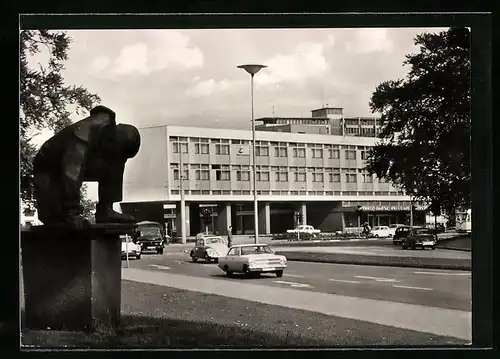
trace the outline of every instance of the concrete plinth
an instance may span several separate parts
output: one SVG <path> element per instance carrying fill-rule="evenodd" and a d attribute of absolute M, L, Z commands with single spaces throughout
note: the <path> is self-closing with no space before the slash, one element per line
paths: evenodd
<path fill-rule="evenodd" d="M 100 326 L 114 327 L 118 325 L 120 320 L 121 294 L 121 242 L 120 235 L 126 234 L 133 235 L 134 224 L 93 224 L 90 229 L 76 230 L 65 227 L 39 226 L 21 232 L 22 265 L 25 300 L 25 326 L 30 329 L 44 329 L 76 331 L 88 331 Z"/>

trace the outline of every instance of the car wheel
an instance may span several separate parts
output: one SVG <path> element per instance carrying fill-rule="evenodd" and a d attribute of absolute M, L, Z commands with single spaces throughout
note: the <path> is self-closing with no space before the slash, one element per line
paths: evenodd
<path fill-rule="evenodd" d="M 206 263 L 210 263 L 211 261 L 210 255 L 209 257 L 207 253 L 205 253 L 204 259 Z"/>
<path fill-rule="evenodd" d="M 196 263 L 197 261 L 197 257 L 195 257 L 193 252 L 190 253 L 190 254 L 192 261 Z"/>
<path fill-rule="evenodd" d="M 377 238 L 380 236 L 377 234 L 375 234 L 374 237 Z"/>
<path fill-rule="evenodd" d="M 157 253 L 159 254 L 163 254 L 164 250 L 163 248 L 159 248 L 158 250 L 157 248 Z"/>
<path fill-rule="evenodd" d="M 244 264 L 242 269 L 245 276 L 249 276 L 250 274 L 249 270 L 248 265 Z"/>
<path fill-rule="evenodd" d="M 431 249 L 434 250 L 437 248 L 434 246 L 432 246 Z"/>
<path fill-rule="evenodd" d="M 279 270 L 275 272 L 277 277 L 280 278 L 283 276 L 283 270 Z"/>
<path fill-rule="evenodd" d="M 141 255 L 139 253 L 137 256 L 136 254 L 136 259 L 139 260 L 141 259 Z"/>

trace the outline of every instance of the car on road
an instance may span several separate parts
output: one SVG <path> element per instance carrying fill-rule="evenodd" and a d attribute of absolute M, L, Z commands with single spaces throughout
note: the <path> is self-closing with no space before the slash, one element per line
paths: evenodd
<path fill-rule="evenodd" d="M 389 230 L 392 238 L 393 237 L 395 236 L 395 233 L 397 229 L 398 228 L 407 226 L 403 224 L 393 224 L 389 225 Z"/>
<path fill-rule="evenodd" d="M 370 237 L 381 238 L 393 237 L 392 236 L 392 232 L 388 226 L 374 226 L 370 232 Z"/>
<path fill-rule="evenodd" d="M 437 242 L 436 238 L 436 234 L 430 229 L 426 228 L 411 228 L 407 236 L 403 238 L 402 243 L 402 249 L 410 248 L 414 249 L 419 248 L 423 249 L 428 248 L 435 249 Z"/>
<path fill-rule="evenodd" d="M 230 248 L 226 256 L 219 259 L 218 267 L 225 272 L 228 277 L 232 277 L 234 273 L 242 273 L 248 276 L 252 274 L 260 275 L 262 273 L 275 273 L 277 277 L 283 277 L 283 272 L 287 265 L 287 260 L 285 256 L 275 254 L 273 250 L 266 244 L 242 244 L 240 245 L 235 245 Z"/>
<path fill-rule="evenodd" d="M 403 238 L 407 236 L 410 231 L 410 226 L 408 226 L 404 225 L 396 228 L 393 238 L 393 243 L 396 244 L 402 244 Z"/>
<path fill-rule="evenodd" d="M 137 227 L 134 242 L 141 246 L 142 253 L 143 252 L 150 250 L 156 251 L 159 254 L 163 254 L 164 250 L 164 246 L 170 241 L 170 237 L 164 233 L 163 227 L 160 223 L 156 222 L 148 221 L 141 221 L 136 224 Z"/>
<path fill-rule="evenodd" d="M 197 236 L 197 238 L 194 247 L 190 252 L 190 256 L 193 262 L 197 262 L 199 258 L 202 259 L 209 263 L 213 261 L 218 262 L 219 258 L 225 256 L 229 249 L 226 241 L 223 237 L 219 236 L 208 236 L 205 235 L 201 236 Z"/>
<path fill-rule="evenodd" d="M 310 225 L 299 225 L 294 229 L 287 230 L 287 233 L 292 234 L 292 233 L 307 234 L 317 234 L 321 233 L 321 230 L 317 229 Z"/>
<path fill-rule="evenodd" d="M 133 241 L 132 237 L 126 236 L 124 235 L 119 237 L 121 237 L 121 255 L 122 259 L 123 259 L 127 258 L 127 254 L 128 252 L 128 257 L 131 258 L 140 259 L 141 257 L 141 246 L 133 242 Z"/>

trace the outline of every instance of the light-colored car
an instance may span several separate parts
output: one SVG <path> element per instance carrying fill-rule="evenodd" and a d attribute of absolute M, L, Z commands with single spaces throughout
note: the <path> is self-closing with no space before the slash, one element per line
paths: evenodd
<path fill-rule="evenodd" d="M 317 234 L 321 233 L 321 230 L 317 229 L 310 225 L 300 225 L 293 229 L 287 230 L 287 233 L 312 234 Z"/>
<path fill-rule="evenodd" d="M 402 224 L 392 224 L 389 226 L 390 236 L 390 237 L 394 237 L 395 233 L 396 233 L 396 229 L 400 227 L 406 227 L 406 225 Z"/>
<path fill-rule="evenodd" d="M 142 250 L 140 245 L 134 243 L 132 239 L 132 237 L 120 236 L 121 238 L 121 253 L 122 259 L 127 257 L 127 253 L 128 253 L 128 257 L 131 258 L 140 259 Z"/>
<path fill-rule="evenodd" d="M 229 249 L 226 240 L 220 236 L 197 236 L 194 248 L 190 251 L 190 256 L 193 262 L 197 262 L 199 258 L 200 259 L 204 259 L 208 263 L 212 261 L 217 262 L 221 257 L 225 256 Z"/>
<path fill-rule="evenodd" d="M 371 231 L 370 234 L 371 237 L 382 238 L 392 237 L 393 235 L 391 229 L 387 226 L 374 226 Z"/>
<path fill-rule="evenodd" d="M 228 277 L 232 277 L 234 273 L 242 273 L 246 275 L 265 273 L 275 273 L 277 277 L 282 277 L 283 272 L 287 265 L 287 260 L 285 256 L 275 254 L 273 250 L 266 244 L 243 244 L 241 245 L 235 245 L 230 248 L 226 256 L 219 259 L 218 267 L 225 272 Z"/>

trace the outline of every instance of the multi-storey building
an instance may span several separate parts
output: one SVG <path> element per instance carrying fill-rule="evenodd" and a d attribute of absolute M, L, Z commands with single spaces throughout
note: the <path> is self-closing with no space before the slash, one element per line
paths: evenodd
<path fill-rule="evenodd" d="M 358 221 L 355 210 L 359 203 L 364 209 L 362 221 L 369 221 L 371 225 L 378 225 L 407 222 L 410 208 L 409 197 L 392 185 L 367 173 L 364 168 L 367 151 L 376 143 L 376 138 L 303 133 L 297 133 L 293 132 L 256 131 L 256 192 L 258 200 L 259 233 L 267 234 L 281 232 L 296 225 L 296 214 L 301 212 L 303 221 L 325 231 L 343 230 L 357 226 Z M 184 220 L 187 225 L 187 235 L 193 235 L 203 230 L 200 217 L 200 207 L 210 207 L 213 214 L 213 230 L 224 234 L 228 225 L 232 225 L 234 233 L 253 233 L 253 204 L 251 131 L 174 126 L 166 125 L 140 129 L 142 142 L 140 150 L 136 157 L 127 162 L 124 183 L 124 197 L 121 207 L 123 212 L 135 215 L 137 220 L 154 220 L 166 223 L 167 229 L 175 231 Z M 186 213 L 180 212 L 181 189 L 184 193 Z"/>

